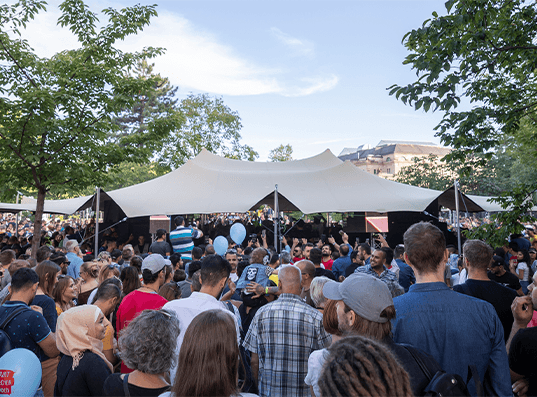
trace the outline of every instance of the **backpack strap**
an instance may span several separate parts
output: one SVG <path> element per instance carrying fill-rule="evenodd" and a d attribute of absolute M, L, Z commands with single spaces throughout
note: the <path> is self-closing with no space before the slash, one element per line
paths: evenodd
<path fill-rule="evenodd" d="M 476 393 L 477 397 L 481 397 L 484 396 L 484 390 L 483 385 L 479 377 L 479 375 L 476 366 L 472 364 L 468 366 L 468 372 L 466 384 L 468 384 L 471 378 L 472 379 L 473 377 L 476 390 Z"/>
<path fill-rule="evenodd" d="M 29 309 L 28 308 L 23 306 L 18 308 L 9 315 L 0 325 L 0 329 L 4 330 L 4 329 L 16 316 L 25 311 Z"/>
<path fill-rule="evenodd" d="M 429 381 L 429 382 L 433 379 L 433 375 L 432 375 L 423 361 L 416 353 L 416 351 L 412 346 L 404 344 L 399 344 L 399 346 L 401 346 L 405 348 L 411 355 L 418 365 Z"/>

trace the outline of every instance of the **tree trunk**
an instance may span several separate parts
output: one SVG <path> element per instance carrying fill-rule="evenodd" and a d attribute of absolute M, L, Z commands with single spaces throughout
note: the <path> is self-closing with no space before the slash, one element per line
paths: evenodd
<path fill-rule="evenodd" d="M 34 231 L 32 241 L 31 254 L 31 258 L 36 258 L 37 251 L 40 246 L 42 223 L 42 218 L 46 193 L 46 191 L 44 187 L 38 189 L 38 193 L 36 207 L 34 226 Z"/>

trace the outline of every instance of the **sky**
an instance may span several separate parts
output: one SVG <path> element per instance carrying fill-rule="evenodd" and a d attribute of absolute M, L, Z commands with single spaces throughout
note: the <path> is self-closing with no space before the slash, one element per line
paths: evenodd
<path fill-rule="evenodd" d="M 145 46 L 166 47 L 166 53 L 154 60 L 155 70 L 179 88 L 177 95 L 180 100 L 190 93 L 206 93 L 220 97 L 229 108 L 238 112 L 242 120 L 242 143 L 252 146 L 259 154 L 259 161 L 267 161 L 270 150 L 282 144 L 291 144 L 294 159 L 310 157 L 329 149 L 337 156 L 344 147 L 356 147 L 363 144 L 375 145 L 381 140 L 407 140 L 440 143 L 433 130 L 441 119 L 441 114 L 417 111 L 390 96 L 386 88 L 394 84 L 407 84 L 415 81 L 416 75 L 403 61 L 408 53 L 401 41 L 405 33 L 420 26 L 435 11 L 445 15 L 445 1 L 429 0 L 416 1 L 404 0 L 329 0 L 270 0 L 121 0 L 109 1 L 87 0 L 90 9 L 97 12 L 107 7 L 121 8 L 138 3 L 144 5 L 157 3 L 158 15 L 144 31 L 122 43 L 119 48 L 134 52 Z M 47 10 L 30 23 L 24 35 L 39 56 L 50 56 L 62 50 L 77 47 L 75 38 L 67 30 L 57 26 L 59 0 L 49 0 Z M 99 14 L 101 21 L 105 21 L 105 15 Z"/>

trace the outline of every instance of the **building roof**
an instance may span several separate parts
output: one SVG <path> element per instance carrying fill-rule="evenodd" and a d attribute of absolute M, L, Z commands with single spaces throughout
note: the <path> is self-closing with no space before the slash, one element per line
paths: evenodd
<path fill-rule="evenodd" d="M 436 144 L 431 142 L 411 141 L 391 140 L 382 140 L 375 146 L 377 147 L 389 145 L 400 144 L 418 145 L 427 146 L 439 146 Z"/>
<path fill-rule="evenodd" d="M 349 160 L 354 161 L 367 158 L 369 156 L 386 156 L 396 154 L 423 155 L 433 154 L 439 156 L 443 156 L 449 153 L 452 150 L 449 148 L 437 146 L 433 144 L 420 144 L 401 141 L 401 143 L 386 144 L 382 144 L 390 141 L 381 141 L 376 147 L 369 149 L 361 150 L 357 150 L 353 152 L 346 152 L 341 154 L 337 157 L 343 161 Z"/>

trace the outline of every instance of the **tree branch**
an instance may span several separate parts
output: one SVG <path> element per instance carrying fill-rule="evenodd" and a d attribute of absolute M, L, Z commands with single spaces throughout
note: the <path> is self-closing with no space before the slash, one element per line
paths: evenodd
<path fill-rule="evenodd" d="M 25 163 L 33 170 L 36 167 L 32 164 L 22 156 L 22 154 L 10 144 L 8 142 L 7 146 Z M 1 132 L 0 134 L 0 138 L 3 139 L 8 140 Z"/>
<path fill-rule="evenodd" d="M 55 151 L 49 156 L 44 161 L 48 161 L 63 149 L 65 148 L 76 139 L 78 135 L 84 131 L 84 130 L 98 122 L 98 121 L 104 117 L 104 115 L 97 118 L 95 118 L 93 122 L 87 125 L 71 137 L 65 144 L 61 145 L 59 149 Z"/>
<path fill-rule="evenodd" d="M 24 135 L 25 133 L 26 127 L 30 119 L 33 114 L 34 110 L 34 108 L 32 108 L 23 126 L 22 132 L 21 133 L 21 137 L 19 147 L 19 152 L 22 151 L 22 147 Z"/>
<path fill-rule="evenodd" d="M 4 50 L 9 56 L 11 59 L 17 66 L 20 70 L 26 77 L 31 84 L 36 88 L 38 88 L 37 84 L 34 81 L 26 72 L 25 70 L 13 56 L 6 47 L 3 41 L 3 40 L 0 39 L 0 43 L 2 46 Z"/>

